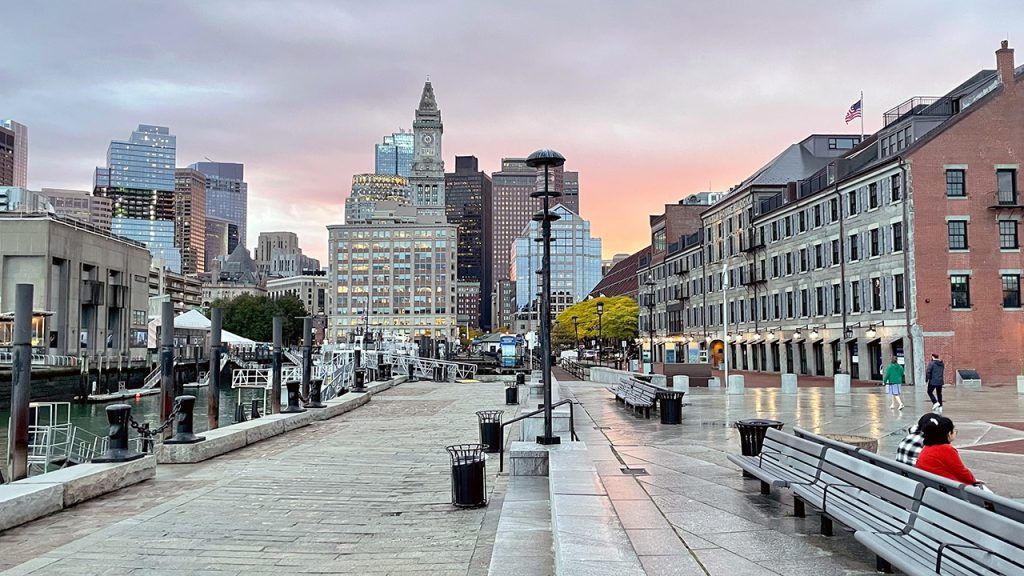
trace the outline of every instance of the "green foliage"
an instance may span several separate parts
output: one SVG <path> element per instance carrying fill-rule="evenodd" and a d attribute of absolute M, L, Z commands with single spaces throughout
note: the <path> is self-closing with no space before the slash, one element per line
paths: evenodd
<path fill-rule="evenodd" d="M 573 317 L 577 317 L 579 339 L 587 341 L 598 338 L 599 332 L 597 306 L 599 302 L 604 304 L 600 333 L 605 341 L 631 340 L 637 336 L 639 307 L 634 299 L 624 296 L 603 297 L 586 300 L 573 305 L 558 315 L 552 333 L 552 340 L 557 345 L 574 347 L 576 340 Z"/>
<path fill-rule="evenodd" d="M 268 297 L 244 294 L 229 300 L 218 300 L 212 303 L 210 307 L 220 307 L 223 311 L 223 329 L 258 342 L 272 342 L 273 316 L 284 317 L 283 328 L 283 345 L 301 344 L 302 319 L 307 313 L 302 302 L 296 296 L 286 295 L 275 300 Z"/>

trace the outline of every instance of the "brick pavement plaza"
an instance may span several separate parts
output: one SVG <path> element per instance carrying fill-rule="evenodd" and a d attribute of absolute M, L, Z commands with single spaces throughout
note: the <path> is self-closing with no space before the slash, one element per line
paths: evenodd
<path fill-rule="evenodd" d="M 513 487 L 491 459 L 487 473 L 492 502 L 486 509 L 456 510 L 450 506 L 450 476 L 445 444 L 477 441 L 477 409 L 504 409 L 501 383 L 457 384 L 416 382 L 399 385 L 348 414 L 194 465 L 160 465 L 157 478 L 0 534 L 0 569 L 7 574 L 200 574 L 295 573 L 487 575 L 503 501 L 516 500 Z M 880 453 L 892 455 L 904 429 L 928 404 L 922 393 L 908 387 L 904 412 L 891 412 L 881 388 L 854 388 L 848 406 L 837 406 L 830 388 L 802 388 L 797 396 L 783 396 L 777 388 L 750 387 L 742 397 L 696 388 L 686 396 L 683 425 L 670 426 L 634 417 L 614 401 L 603 385 L 575 381 L 559 370 L 563 397 L 573 396 L 583 404 L 577 411 L 577 430 L 589 449 L 614 454 L 618 461 L 596 468 L 612 506 L 569 512 L 595 531 L 615 531 L 648 575 L 872 575 L 874 558 L 846 532 L 829 539 L 818 534 L 818 517 L 795 518 L 785 489 L 763 497 L 755 480 L 744 480 L 725 455 L 739 450 L 733 421 L 747 417 L 771 417 L 818 432 L 853 433 L 879 438 Z M 966 463 L 998 493 L 1023 499 L 1024 403 L 1010 387 L 972 391 L 948 387 L 946 413 L 958 423 L 960 448 Z M 587 545 L 585 531 L 573 545 L 592 574 L 623 574 L 614 563 L 602 566 L 600 558 L 616 558 L 615 552 Z M 523 576 L 554 573 L 543 561 L 503 570 Z M 646 470 L 644 475 L 622 474 L 622 465 Z"/>

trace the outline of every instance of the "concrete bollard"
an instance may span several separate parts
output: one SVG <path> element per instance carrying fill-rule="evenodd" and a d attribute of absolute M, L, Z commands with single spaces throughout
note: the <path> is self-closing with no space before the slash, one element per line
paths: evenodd
<path fill-rule="evenodd" d="M 851 378 L 849 374 L 834 374 L 834 394 L 849 394 L 851 390 Z"/>
<path fill-rule="evenodd" d="M 106 407 L 106 413 L 110 427 L 109 432 L 108 449 L 98 457 L 92 459 L 94 463 L 124 462 L 142 458 L 143 454 L 130 449 L 128 437 L 129 432 L 128 423 L 131 411 L 131 406 L 126 404 L 114 404 Z"/>
<path fill-rule="evenodd" d="M 250 416 L 250 420 L 257 419 L 261 417 L 258 406 L 258 399 L 251 399 Z"/>
<path fill-rule="evenodd" d="M 781 375 L 781 388 L 783 394 L 797 394 L 798 386 L 798 378 L 796 374 L 790 373 L 785 373 Z"/>
<path fill-rule="evenodd" d="M 280 413 L 294 413 L 305 412 L 305 409 L 299 406 L 299 392 L 300 382 L 295 380 L 286 381 L 287 393 L 287 404 L 286 408 L 282 409 Z"/>
<path fill-rule="evenodd" d="M 205 437 L 194 435 L 194 416 L 193 412 L 196 400 L 196 397 L 191 395 L 182 395 L 175 398 L 175 403 L 178 407 L 178 411 L 176 417 L 176 429 L 175 433 L 171 438 L 164 440 L 163 444 L 189 444 L 204 441 Z"/>
<path fill-rule="evenodd" d="M 708 379 L 708 388 L 717 390 L 721 388 L 721 383 L 718 377 L 712 377 Z"/>
<path fill-rule="evenodd" d="M 1024 395 L 1024 375 L 1016 375 L 1017 391 L 1019 395 Z"/>
<path fill-rule="evenodd" d="M 745 383 L 745 379 L 743 375 L 730 375 L 727 384 L 727 394 L 734 395 L 740 395 L 744 394 Z"/>
<path fill-rule="evenodd" d="M 688 393 L 690 385 L 689 382 L 689 376 L 685 375 L 677 375 L 672 377 L 672 387 L 677 391 L 681 392 Z"/>

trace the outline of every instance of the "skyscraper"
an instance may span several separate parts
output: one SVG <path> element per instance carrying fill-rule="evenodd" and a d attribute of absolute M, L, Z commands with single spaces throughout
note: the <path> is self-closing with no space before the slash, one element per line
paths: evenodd
<path fill-rule="evenodd" d="M 441 143 L 443 128 L 441 116 L 429 79 L 424 86 L 419 105 L 415 112 L 414 131 L 414 152 L 412 170 L 409 180 L 413 204 L 421 215 L 431 217 L 436 222 L 443 223 L 445 219 L 445 185 L 444 165 L 441 153 Z"/>
<path fill-rule="evenodd" d="M 245 244 L 247 240 L 247 184 L 244 180 L 244 165 L 240 163 L 208 162 L 199 162 L 188 166 L 203 173 L 206 178 L 206 215 L 234 224 L 237 231 L 237 243 Z M 229 254 L 234 252 L 235 245 L 230 245 L 228 250 Z"/>
<path fill-rule="evenodd" d="M 304 255 L 299 245 L 298 237 L 294 232 L 282 231 L 274 232 L 260 232 L 254 258 L 258 270 L 263 277 L 289 277 L 319 270 L 319 262 Z"/>
<path fill-rule="evenodd" d="M 127 140 L 112 140 L 107 150 L 107 166 L 96 168 L 94 181 L 94 195 L 111 199 L 112 207 L 111 232 L 144 243 L 154 257 L 162 260 L 162 265 L 176 272 L 181 272 L 181 254 L 174 241 L 174 211 L 176 138 L 167 127 L 140 124 Z"/>
<path fill-rule="evenodd" d="M 579 199 L 579 173 L 575 171 L 565 171 L 563 181 L 563 196 L 557 201 L 572 211 L 577 214 L 581 214 Z"/>
<path fill-rule="evenodd" d="M 0 120 L 0 128 L 12 131 L 14 136 L 13 143 L 13 177 L 10 184 L 4 184 L 1 176 L 0 179 L 0 185 L 12 185 L 27 188 L 28 158 L 28 127 L 10 119 Z"/>
<path fill-rule="evenodd" d="M 175 245 L 181 249 L 182 259 L 182 274 L 196 274 L 205 272 L 206 201 L 206 178 L 200 171 L 189 168 L 180 168 L 175 170 Z"/>
<path fill-rule="evenodd" d="M 491 291 L 491 268 L 492 246 L 491 221 L 492 181 L 487 174 L 479 170 L 478 159 L 474 156 L 456 156 L 455 172 L 445 174 L 445 198 L 447 222 L 458 226 L 458 263 L 457 278 L 460 283 L 476 283 L 477 295 L 474 313 L 458 309 L 460 325 L 468 322 L 472 326 L 487 328 L 491 327 L 491 306 L 480 306 L 481 294 L 489 295 L 482 302 L 488 302 Z M 469 298 L 462 298 L 459 302 L 471 302 Z"/>
<path fill-rule="evenodd" d="M 370 174 L 357 174 L 352 177 L 351 192 L 345 203 L 345 223 L 365 222 L 380 217 L 393 217 L 399 220 L 416 221 L 416 209 L 411 205 L 408 181 L 405 177 L 394 175 Z"/>
<path fill-rule="evenodd" d="M 0 186 L 10 187 L 14 186 L 15 140 L 15 135 L 14 131 L 0 126 Z M 21 189 L 25 186 L 19 186 Z"/>
<path fill-rule="evenodd" d="M 403 130 L 383 138 L 383 144 L 375 144 L 375 173 L 379 175 L 395 175 L 409 178 L 412 174 L 412 168 L 414 153 L 414 134 Z"/>

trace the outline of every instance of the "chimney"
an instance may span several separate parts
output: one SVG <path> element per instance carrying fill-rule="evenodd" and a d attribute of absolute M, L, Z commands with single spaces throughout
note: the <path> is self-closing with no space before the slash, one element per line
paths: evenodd
<path fill-rule="evenodd" d="M 1011 85 L 1014 75 L 1014 50 L 1008 47 L 1008 40 L 1002 40 L 1000 49 L 996 51 L 996 56 L 997 70 L 1000 80 L 1003 85 Z"/>

